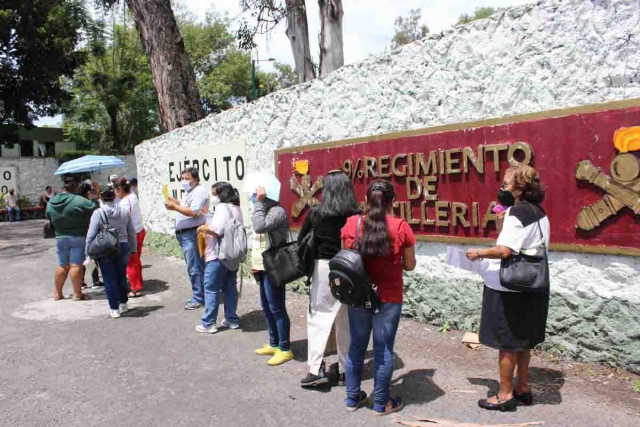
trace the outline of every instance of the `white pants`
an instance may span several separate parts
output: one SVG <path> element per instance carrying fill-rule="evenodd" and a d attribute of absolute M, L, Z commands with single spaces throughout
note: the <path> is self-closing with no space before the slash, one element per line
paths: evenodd
<path fill-rule="evenodd" d="M 338 361 L 341 372 L 345 372 L 345 360 L 350 344 L 350 334 L 347 307 L 334 298 L 329 288 L 329 260 L 316 260 L 312 280 L 310 300 L 310 312 L 308 312 L 307 332 L 308 340 L 308 364 L 310 373 L 318 375 L 323 359 L 328 339 L 335 320 L 335 328 L 337 345 Z"/>

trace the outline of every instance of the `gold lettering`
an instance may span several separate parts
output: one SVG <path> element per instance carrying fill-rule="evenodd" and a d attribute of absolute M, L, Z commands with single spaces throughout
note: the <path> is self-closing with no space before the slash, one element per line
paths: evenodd
<path fill-rule="evenodd" d="M 479 225 L 479 203 L 477 202 L 473 202 L 472 205 L 472 226 L 476 229 Z"/>
<path fill-rule="evenodd" d="M 469 228 L 470 226 L 469 222 L 467 221 L 465 217 L 467 213 L 468 209 L 467 205 L 463 203 L 455 202 L 452 205 L 452 224 L 454 228 L 458 225 L 458 221 L 465 228 Z"/>
<path fill-rule="evenodd" d="M 526 165 L 530 165 L 532 161 L 533 155 L 532 149 L 527 143 L 523 142 L 517 142 L 510 145 L 507 156 L 510 166 Z M 515 154 L 518 150 L 524 153 L 524 159 L 521 163 L 515 158 Z"/>
<path fill-rule="evenodd" d="M 495 202 L 491 202 L 488 207 L 484 216 L 482 227 L 483 229 L 487 228 L 490 221 L 494 221 L 495 222 L 497 218 L 497 215 L 493 213 L 492 209 L 494 208 L 496 204 Z"/>
<path fill-rule="evenodd" d="M 415 165 L 415 171 L 417 176 L 421 175 L 427 175 L 429 174 L 428 169 L 428 165 L 425 159 L 425 157 L 423 153 L 418 153 L 416 154 Z"/>
<path fill-rule="evenodd" d="M 453 158 L 451 154 L 456 154 L 461 152 L 461 149 L 450 149 L 445 151 L 446 165 L 445 163 L 446 173 L 449 174 L 457 174 L 462 172 L 459 166 L 460 158 Z"/>
<path fill-rule="evenodd" d="M 448 220 L 449 210 L 449 202 L 445 201 L 439 201 L 435 203 L 436 217 L 436 227 L 446 227 L 450 225 L 450 221 Z"/>
<path fill-rule="evenodd" d="M 396 154 L 392 159 L 391 167 L 393 175 L 397 177 L 402 177 L 407 176 L 407 167 L 406 165 L 402 165 L 400 170 L 397 165 L 397 161 L 401 159 L 406 159 L 407 155 L 405 154 Z"/>
<path fill-rule="evenodd" d="M 408 156 L 407 160 L 408 174 L 410 176 L 414 176 L 414 153 L 409 153 Z"/>
<path fill-rule="evenodd" d="M 485 153 L 491 151 L 493 154 L 493 158 L 494 172 L 500 172 L 500 152 L 505 151 L 509 149 L 509 144 L 502 143 L 500 144 L 491 144 L 484 146 Z"/>
<path fill-rule="evenodd" d="M 438 199 L 436 185 L 438 180 L 438 176 L 428 176 L 424 178 L 424 189 L 423 187 L 424 195 L 424 199 L 428 201 L 434 201 Z"/>
<path fill-rule="evenodd" d="M 439 156 L 439 174 L 442 175 L 445 173 L 445 165 L 444 156 L 445 152 L 441 150 L 441 151 L 438 152 Z"/>
<path fill-rule="evenodd" d="M 413 218 L 413 208 L 411 202 L 405 202 L 405 206 L 406 218 L 407 223 L 411 225 L 416 225 L 420 224 L 420 220 L 416 218 Z"/>
<path fill-rule="evenodd" d="M 390 167 L 390 158 L 389 154 L 384 156 L 379 156 L 378 161 L 377 167 L 378 175 L 381 178 L 389 178 L 391 175 L 389 171 Z"/>
<path fill-rule="evenodd" d="M 477 158 L 471 147 L 465 147 L 463 150 L 463 169 L 466 174 L 469 170 L 469 163 L 473 164 L 473 165 L 478 173 L 483 174 L 484 172 L 484 158 L 483 147 L 479 145 L 478 150 Z"/>
<path fill-rule="evenodd" d="M 434 175 L 438 174 L 437 152 L 436 151 L 432 151 L 429 153 L 429 157 L 427 167 L 427 171 L 424 175 Z"/>
<path fill-rule="evenodd" d="M 423 189 L 422 184 L 419 178 L 415 177 L 406 177 L 406 194 L 408 200 L 415 200 L 419 198 L 422 194 Z M 417 192 L 413 193 L 412 188 L 412 184 L 415 184 Z"/>
<path fill-rule="evenodd" d="M 377 174 L 375 170 L 376 160 L 375 158 L 371 157 L 365 157 L 365 178 L 369 178 L 371 177 L 376 178 Z"/>
<path fill-rule="evenodd" d="M 425 201 L 421 202 L 421 224 L 430 226 L 435 224 L 435 220 L 431 219 L 428 219 L 427 210 L 427 203 L 428 202 Z"/>

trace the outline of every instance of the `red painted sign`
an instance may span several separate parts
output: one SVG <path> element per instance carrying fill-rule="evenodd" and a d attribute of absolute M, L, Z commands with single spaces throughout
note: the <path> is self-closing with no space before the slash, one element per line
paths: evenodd
<path fill-rule="evenodd" d="M 321 199 L 318 179 L 332 169 L 341 168 L 352 178 L 358 200 L 363 201 L 368 183 L 377 176 L 394 182 L 398 201 L 393 213 L 408 220 L 418 236 L 425 240 L 468 240 L 497 237 L 493 207 L 505 171 L 511 164 L 526 163 L 536 168 L 547 188 L 546 198 L 543 204 L 551 223 L 551 239 L 556 249 L 635 254 L 640 254 L 640 148 L 635 127 L 640 125 L 640 102 L 629 102 L 595 106 L 547 114 L 557 117 L 545 118 L 526 116 L 498 121 L 423 130 L 414 135 L 381 135 L 370 139 L 330 143 L 277 151 L 277 173 L 282 182 L 281 203 L 288 210 L 292 226 L 299 226 L 315 197 Z M 614 144 L 614 136 L 621 128 L 631 128 L 617 134 L 618 143 Z"/>

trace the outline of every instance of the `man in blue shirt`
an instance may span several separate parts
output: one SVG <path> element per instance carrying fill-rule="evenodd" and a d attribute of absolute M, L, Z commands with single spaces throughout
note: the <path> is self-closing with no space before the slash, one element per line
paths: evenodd
<path fill-rule="evenodd" d="M 170 197 L 165 204 L 166 208 L 176 212 L 175 225 L 175 232 L 184 254 L 192 287 L 192 299 L 186 302 L 184 308 L 190 311 L 204 306 L 204 262 L 199 253 L 197 239 L 197 228 L 206 222 L 206 213 L 210 204 L 209 191 L 200 184 L 198 168 L 187 168 L 182 173 L 181 185 L 185 192 L 180 202 Z"/>

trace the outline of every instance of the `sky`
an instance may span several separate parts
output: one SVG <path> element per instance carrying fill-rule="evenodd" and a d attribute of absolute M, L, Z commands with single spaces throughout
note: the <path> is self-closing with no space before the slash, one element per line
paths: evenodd
<path fill-rule="evenodd" d="M 422 12 L 422 23 L 427 25 L 433 34 L 453 26 L 461 14 L 472 14 L 476 8 L 485 6 L 498 7 L 510 7 L 534 2 L 534 0 L 343 0 L 344 15 L 343 30 L 345 65 L 363 60 L 369 56 L 383 53 L 390 48 L 391 40 L 394 34 L 394 19 L 399 16 L 406 16 L 409 10 L 420 8 Z M 256 55 L 257 59 L 262 60 L 273 58 L 279 62 L 293 65 L 294 61 L 289 42 L 285 34 L 286 23 L 282 22 L 269 36 L 259 36 L 256 40 L 258 47 Z M 179 0 L 199 17 L 204 17 L 208 11 L 215 11 L 222 14 L 227 13 L 234 21 L 232 25 L 236 29 L 242 18 L 239 0 Z M 306 0 L 311 49 L 314 60 L 318 63 L 318 36 L 320 29 L 319 12 L 316 0 Z M 56 126 L 61 124 L 61 115 L 55 117 L 41 119 L 35 124 Z M 272 71 L 271 62 L 261 62 L 257 65 L 264 71 Z"/>

